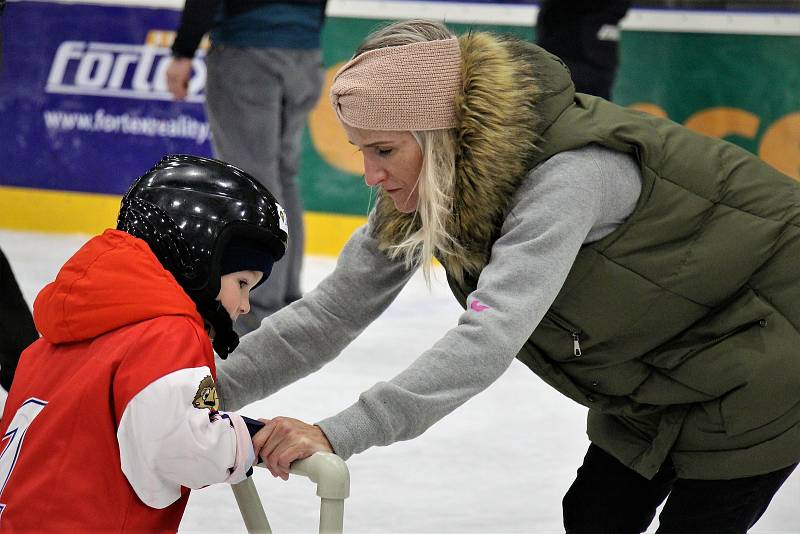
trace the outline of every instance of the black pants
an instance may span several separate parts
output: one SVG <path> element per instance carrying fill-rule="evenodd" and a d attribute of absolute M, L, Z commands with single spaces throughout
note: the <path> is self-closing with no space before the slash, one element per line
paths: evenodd
<path fill-rule="evenodd" d="M 670 495 L 659 517 L 660 525 L 657 534 L 742 534 L 755 524 L 767 508 L 773 496 L 798 464 L 770 473 L 752 477 L 728 480 L 694 480 L 677 478 L 671 462 L 666 463 L 652 480 L 648 480 L 625 466 L 597 446 L 591 445 L 575 480 L 563 500 L 564 523 L 567 534 L 631 534 L 644 532 L 653 520 L 657 507 Z"/>
<path fill-rule="evenodd" d="M 20 290 L 10 266 L 4 254 L 0 251 L 0 384 L 4 389 L 9 390 L 21 352 L 38 337 L 30 310 Z"/>

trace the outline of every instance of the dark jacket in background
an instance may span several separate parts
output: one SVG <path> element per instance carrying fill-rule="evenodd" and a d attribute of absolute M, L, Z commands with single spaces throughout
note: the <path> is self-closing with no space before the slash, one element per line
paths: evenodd
<path fill-rule="evenodd" d="M 39 337 L 34 325 L 33 319 L 29 308 L 22 295 L 8 261 L 4 254 L 0 250 L 0 384 L 7 392 L 10 388 L 20 354 L 24 349 Z"/>
<path fill-rule="evenodd" d="M 561 58 L 569 67 L 577 91 L 609 99 L 618 64 L 618 23 L 625 15 L 631 4 L 631 0 L 543 0 L 536 23 L 537 44 Z"/>
<path fill-rule="evenodd" d="M 320 21 L 324 19 L 327 0 L 186 0 L 179 27 L 172 48 L 173 56 L 192 58 L 203 36 L 213 28 L 217 17 L 220 13 L 225 17 L 234 17 L 268 5 L 280 3 L 285 4 L 318 5 L 322 14 Z"/>

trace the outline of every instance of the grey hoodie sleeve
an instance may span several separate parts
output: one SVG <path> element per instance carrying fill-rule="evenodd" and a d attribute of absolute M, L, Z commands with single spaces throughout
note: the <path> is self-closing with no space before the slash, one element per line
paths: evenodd
<path fill-rule="evenodd" d="M 596 240 L 613 230 L 633 209 L 641 189 L 638 170 L 630 157 L 594 146 L 556 155 L 535 169 L 515 195 L 510 212 L 492 249 L 491 260 L 480 276 L 476 290 L 468 296 L 468 308 L 460 317 L 457 325 L 406 369 L 389 381 L 379 383 L 360 395 L 358 401 L 338 414 L 318 423 L 339 456 L 346 458 L 370 447 L 413 438 L 495 381 L 509 366 L 556 297 L 580 248 L 590 234 Z"/>
<path fill-rule="evenodd" d="M 225 360 L 217 359 L 217 387 L 226 410 L 236 410 L 247 404 L 263 398 L 318 369 L 334 358 L 356 337 L 389 306 L 413 273 L 399 261 L 391 261 L 378 249 L 376 240 L 369 235 L 367 225 L 355 231 L 341 252 L 334 271 L 315 288 L 302 298 L 265 319 L 257 330 L 243 336 L 237 349 Z"/>

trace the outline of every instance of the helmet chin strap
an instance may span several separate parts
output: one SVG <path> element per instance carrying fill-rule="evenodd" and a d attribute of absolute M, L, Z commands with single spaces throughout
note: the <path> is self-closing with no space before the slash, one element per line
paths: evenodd
<path fill-rule="evenodd" d="M 205 321 L 210 324 L 213 329 L 214 333 L 212 344 L 215 351 L 222 359 L 226 359 L 229 353 L 233 351 L 239 344 L 239 336 L 233 329 L 233 323 L 227 311 L 219 301 L 214 300 L 210 302 L 206 298 L 201 302 L 195 301 L 199 312 Z"/>

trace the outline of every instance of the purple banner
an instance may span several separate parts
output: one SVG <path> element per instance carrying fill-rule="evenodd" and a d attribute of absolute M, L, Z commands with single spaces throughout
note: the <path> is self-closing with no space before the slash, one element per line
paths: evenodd
<path fill-rule="evenodd" d="M 164 73 L 170 59 L 169 45 L 181 14 L 175 10 L 109 6 L 22 2 L 9 2 L 2 18 L 4 53 L 0 84 L 0 185 L 115 194 L 124 193 L 133 178 L 144 172 L 165 153 L 210 154 L 209 131 L 202 104 L 205 81 L 205 66 L 200 53 L 194 62 L 195 72 L 191 81 L 189 98 L 184 102 L 174 102 L 166 88 Z"/>

